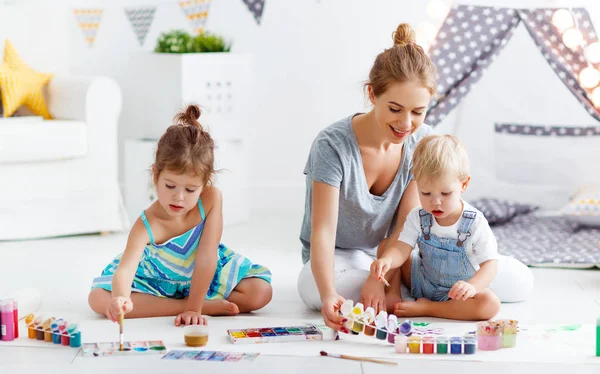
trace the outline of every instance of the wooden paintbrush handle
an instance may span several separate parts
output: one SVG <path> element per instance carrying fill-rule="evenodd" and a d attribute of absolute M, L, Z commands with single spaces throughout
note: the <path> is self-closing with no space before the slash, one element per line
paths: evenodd
<path fill-rule="evenodd" d="M 352 356 L 344 355 L 340 355 L 341 358 L 346 359 L 358 361 L 363 361 L 375 363 L 391 365 L 397 365 L 397 362 L 380 360 L 376 359 Z"/>

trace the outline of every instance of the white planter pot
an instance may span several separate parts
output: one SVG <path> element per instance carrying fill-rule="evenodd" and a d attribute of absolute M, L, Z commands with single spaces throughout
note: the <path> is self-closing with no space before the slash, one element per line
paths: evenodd
<path fill-rule="evenodd" d="M 171 123 L 175 113 L 183 109 L 190 103 L 195 103 L 201 106 L 202 112 L 200 122 L 208 128 L 215 139 L 232 138 L 244 138 L 248 122 L 247 115 L 251 99 L 251 56 L 242 54 L 219 53 L 169 54 L 145 52 L 135 55 L 130 61 L 130 73 L 125 79 L 126 83 L 125 92 L 130 94 L 124 100 L 126 108 L 123 117 L 135 121 L 141 138 L 157 139 Z"/>

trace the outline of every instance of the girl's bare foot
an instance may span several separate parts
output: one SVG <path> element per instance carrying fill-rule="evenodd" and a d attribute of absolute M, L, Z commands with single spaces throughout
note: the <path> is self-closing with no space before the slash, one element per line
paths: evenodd
<path fill-rule="evenodd" d="M 236 304 L 226 300 L 205 300 L 202 310 L 202 314 L 213 316 L 233 316 L 239 314 L 239 309 Z"/>
<path fill-rule="evenodd" d="M 405 301 L 399 302 L 394 305 L 394 314 L 399 317 L 416 317 L 427 316 L 428 314 L 429 306 L 434 302 L 424 298 L 420 298 L 415 301 Z"/>

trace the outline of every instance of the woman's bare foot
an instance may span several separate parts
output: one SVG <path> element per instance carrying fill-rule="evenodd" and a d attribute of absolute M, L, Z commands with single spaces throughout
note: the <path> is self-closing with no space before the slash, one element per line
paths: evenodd
<path fill-rule="evenodd" d="M 420 298 L 415 301 L 404 301 L 394 304 L 394 314 L 399 317 L 419 317 L 426 316 L 429 314 L 428 312 L 430 305 L 434 302 L 424 298 Z"/>
<path fill-rule="evenodd" d="M 202 313 L 206 315 L 215 316 L 232 316 L 236 315 L 240 313 L 238 306 L 236 304 L 226 300 L 206 300 L 203 305 L 202 309 Z"/>

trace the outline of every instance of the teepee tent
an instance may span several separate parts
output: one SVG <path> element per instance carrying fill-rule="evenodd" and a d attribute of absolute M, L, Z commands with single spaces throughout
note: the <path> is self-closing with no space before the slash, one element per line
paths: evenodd
<path fill-rule="evenodd" d="M 523 9 L 457 5 L 450 12 L 444 21 L 429 52 L 438 70 L 438 99 L 431 104 L 426 121 L 440 132 L 453 132 L 466 142 L 471 157 L 472 169 L 471 197 L 496 197 L 528 202 L 550 209 L 557 209 L 566 203 L 573 192 L 583 185 L 600 184 L 600 108 L 595 107 L 591 97 L 591 90 L 582 88 L 578 80 L 579 72 L 588 65 L 581 48 L 572 50 L 563 43 L 560 32 L 553 26 L 551 19 L 556 9 L 545 8 Z M 583 36 L 584 44 L 599 40 L 591 19 L 586 9 L 573 9 L 576 24 Z"/>

